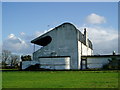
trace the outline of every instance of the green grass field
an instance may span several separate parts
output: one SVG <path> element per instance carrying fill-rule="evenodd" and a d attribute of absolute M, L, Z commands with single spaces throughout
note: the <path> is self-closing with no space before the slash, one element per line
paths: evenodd
<path fill-rule="evenodd" d="M 5 88 L 118 88 L 118 72 L 116 71 L 4 71 L 6 72 L 2 72 L 3 78 L 2 83 L 2 87 Z"/>

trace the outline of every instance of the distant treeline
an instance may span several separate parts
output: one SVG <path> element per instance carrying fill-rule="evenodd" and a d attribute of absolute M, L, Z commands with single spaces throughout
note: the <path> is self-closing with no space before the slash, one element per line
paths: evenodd
<path fill-rule="evenodd" d="M 13 68 L 19 68 L 20 66 L 21 59 L 23 61 L 30 61 L 31 60 L 31 56 L 30 55 L 26 55 L 22 56 L 24 55 L 21 56 L 16 54 L 13 54 L 11 51 L 7 50 L 2 50 L 2 54 L 1 55 L 3 56 L 0 56 L 1 60 L 2 59 L 0 63 L 0 68 L 6 69 L 10 68 L 8 69 Z"/>

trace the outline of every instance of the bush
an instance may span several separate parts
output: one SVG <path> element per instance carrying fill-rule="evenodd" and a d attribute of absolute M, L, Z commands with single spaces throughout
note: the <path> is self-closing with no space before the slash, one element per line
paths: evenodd
<path fill-rule="evenodd" d="M 31 61 L 32 60 L 30 55 L 25 55 L 27 56 L 21 56 L 22 61 Z"/>
<path fill-rule="evenodd" d="M 115 58 L 112 58 L 112 60 L 109 60 L 109 63 L 103 66 L 103 70 L 104 69 L 117 70 L 119 70 L 120 68 L 120 60 Z"/>

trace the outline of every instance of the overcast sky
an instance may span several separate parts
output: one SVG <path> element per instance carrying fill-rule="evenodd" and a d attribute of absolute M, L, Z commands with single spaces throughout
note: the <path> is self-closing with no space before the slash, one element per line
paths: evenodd
<path fill-rule="evenodd" d="M 40 35 L 48 30 L 57 26 L 65 22 L 69 22 L 73 24 L 82 32 L 83 28 L 86 27 L 88 32 L 88 35 L 93 44 L 94 52 L 94 54 L 111 54 L 113 50 L 114 51 L 118 52 L 118 3 L 116 2 L 75 2 L 77 3 L 71 2 L 60 2 L 56 3 L 52 2 L 44 2 L 46 3 L 40 2 L 17 2 L 19 3 L 11 2 L 3 2 L 2 5 L 2 27 L 3 31 L 2 33 L 3 45 L 3 49 L 7 49 L 14 53 L 25 54 L 31 54 L 33 51 L 33 46 L 30 42 L 31 40 Z"/>

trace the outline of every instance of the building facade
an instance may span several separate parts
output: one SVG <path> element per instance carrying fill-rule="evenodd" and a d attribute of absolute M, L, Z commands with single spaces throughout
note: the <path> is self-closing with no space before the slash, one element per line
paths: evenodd
<path fill-rule="evenodd" d="M 62 23 L 64 24 L 60 25 L 40 36 L 31 41 L 31 43 L 36 44 L 42 46 L 42 47 L 33 53 L 33 61 L 35 61 L 40 64 L 40 68 L 48 69 L 61 70 L 68 69 L 66 70 L 73 69 L 80 69 L 81 67 L 81 56 L 84 55 L 92 55 L 93 51 L 93 48 L 92 43 L 88 38 L 87 32 L 85 28 L 84 30 L 84 34 L 81 33 L 73 24 L 69 23 Z"/>
<path fill-rule="evenodd" d="M 111 55 L 86 55 L 88 56 L 84 55 L 82 56 L 81 59 L 81 67 L 82 71 L 84 69 L 92 69 L 90 70 L 95 69 L 120 69 L 120 55 L 117 54 L 113 55 L 115 54 Z"/>

